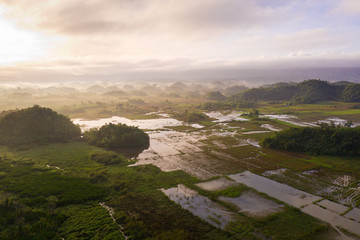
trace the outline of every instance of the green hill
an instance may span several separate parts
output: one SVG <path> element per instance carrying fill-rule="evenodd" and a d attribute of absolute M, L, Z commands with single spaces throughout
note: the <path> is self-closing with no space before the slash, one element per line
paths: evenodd
<path fill-rule="evenodd" d="M 64 142 L 75 138 L 79 138 L 81 134 L 80 128 L 72 123 L 68 118 L 48 108 L 43 108 L 37 105 L 33 106 L 33 107 L 11 112 L 4 116 L 0 120 L 0 144 L 11 146 L 25 145 L 50 143 L 57 142 Z"/>

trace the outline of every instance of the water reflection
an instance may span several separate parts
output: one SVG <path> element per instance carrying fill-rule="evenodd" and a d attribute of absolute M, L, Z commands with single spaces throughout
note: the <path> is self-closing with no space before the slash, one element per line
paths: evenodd
<path fill-rule="evenodd" d="M 149 144 L 148 146 L 139 148 L 123 148 L 111 149 L 114 151 L 118 153 L 119 153 L 125 157 L 129 159 L 135 158 L 139 158 L 138 157 L 143 151 L 148 149 L 149 148 Z"/>

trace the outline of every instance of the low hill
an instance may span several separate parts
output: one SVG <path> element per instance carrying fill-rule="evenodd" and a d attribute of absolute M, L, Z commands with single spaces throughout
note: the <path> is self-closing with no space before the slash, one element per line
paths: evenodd
<path fill-rule="evenodd" d="M 111 123 L 103 126 L 99 129 L 91 129 L 84 133 L 84 138 L 89 144 L 94 145 L 100 147 L 111 149 L 130 148 L 144 148 L 144 149 L 149 147 L 149 138 L 148 134 L 136 127 L 128 126 L 124 124 L 118 124 L 116 125 Z"/>
<path fill-rule="evenodd" d="M 360 127 L 350 128 L 351 123 L 347 123 L 347 126 L 339 126 L 322 124 L 318 127 L 296 127 L 287 129 L 279 132 L 275 135 L 264 139 L 261 144 L 262 146 L 282 150 L 307 153 L 314 155 L 360 155 Z"/>
<path fill-rule="evenodd" d="M 58 142 L 64 142 L 75 138 L 79 138 L 81 134 L 80 128 L 72 123 L 68 118 L 63 115 L 57 113 L 49 108 L 44 108 L 37 105 L 32 107 L 11 112 L 0 118 L 0 144 L 4 145 L 13 146 L 35 144 L 40 144 Z"/>
<path fill-rule="evenodd" d="M 249 89 L 238 94 L 231 96 L 247 101 L 291 101 L 295 103 L 312 103 L 329 100 L 340 101 L 355 102 L 359 101 L 360 84 L 353 84 L 349 82 L 342 82 L 332 83 L 316 79 L 311 79 L 297 83 L 281 83 L 255 88 Z"/>

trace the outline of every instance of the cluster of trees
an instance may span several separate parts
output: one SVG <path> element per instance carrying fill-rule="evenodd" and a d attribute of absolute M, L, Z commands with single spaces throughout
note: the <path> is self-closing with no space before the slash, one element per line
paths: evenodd
<path fill-rule="evenodd" d="M 181 120 L 185 122 L 193 123 L 198 122 L 205 121 L 210 119 L 207 115 L 201 112 L 190 112 L 187 110 L 183 111 L 185 112 L 180 113 L 176 113 L 175 112 L 174 117 Z"/>
<path fill-rule="evenodd" d="M 92 129 L 84 133 L 84 138 L 89 144 L 94 145 L 100 147 L 111 149 L 130 148 L 143 148 L 145 149 L 149 147 L 149 138 L 148 134 L 136 127 L 128 126 L 124 124 L 114 124 L 110 123 L 103 126 L 99 129 Z"/>
<path fill-rule="evenodd" d="M 255 107 L 255 103 L 250 101 L 246 101 L 234 98 L 229 98 L 225 101 L 209 102 L 208 102 L 199 105 L 199 108 L 202 109 L 210 111 L 223 110 L 233 110 L 243 108 L 250 108 Z"/>
<path fill-rule="evenodd" d="M 260 100 L 273 101 L 286 100 L 290 100 L 297 92 L 297 87 L 289 84 L 290 85 L 281 86 L 275 85 L 270 87 L 266 87 L 254 88 L 247 90 L 234 96 L 247 101 L 256 101 Z"/>
<path fill-rule="evenodd" d="M 360 127 L 351 128 L 351 122 L 349 122 L 343 126 L 336 126 L 333 124 L 329 125 L 324 123 L 318 125 L 320 127 L 296 127 L 287 129 L 279 132 L 275 135 L 264 139 L 261 144 L 265 147 L 297 152 L 302 152 L 314 155 L 360 155 Z"/>
<path fill-rule="evenodd" d="M 348 82 L 328 83 L 330 82 L 314 79 L 310 79 L 297 84 L 291 83 L 279 83 L 264 87 L 250 89 L 236 95 L 241 99 L 249 101 L 270 101 L 281 100 L 302 103 L 314 103 L 319 101 L 330 100 L 349 102 L 360 102 L 360 84 L 357 84 Z"/>
<path fill-rule="evenodd" d="M 341 97 L 343 102 L 360 102 L 360 84 L 350 84 L 346 85 Z"/>
<path fill-rule="evenodd" d="M 227 99 L 226 98 L 220 91 L 216 91 L 212 92 L 208 92 L 206 95 L 206 98 L 210 100 L 218 101 L 222 101 Z"/>
<path fill-rule="evenodd" d="M 24 145 L 39 144 L 58 142 L 65 142 L 80 137 L 81 131 L 79 127 L 75 125 L 66 117 L 48 108 L 44 108 L 37 105 L 32 107 L 11 112 L 0 118 L 0 144 L 12 146 Z"/>

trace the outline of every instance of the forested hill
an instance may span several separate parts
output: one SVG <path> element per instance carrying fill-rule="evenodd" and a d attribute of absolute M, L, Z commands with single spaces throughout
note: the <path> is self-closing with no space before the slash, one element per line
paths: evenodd
<path fill-rule="evenodd" d="M 352 123 L 347 123 L 346 126 L 340 126 L 321 124 L 317 127 L 297 127 L 291 128 L 281 131 L 270 137 L 264 139 L 261 144 L 264 147 L 268 147 L 282 150 L 307 153 L 314 155 L 360 155 L 360 127 L 350 127 Z"/>
<path fill-rule="evenodd" d="M 298 83 L 279 83 L 264 87 L 249 89 L 240 93 L 235 96 L 243 100 L 252 101 L 275 101 L 282 100 L 300 103 L 314 103 L 320 101 L 324 101 L 328 100 L 350 102 L 360 102 L 360 84 L 348 82 L 341 82 L 331 83 L 326 81 L 311 79 Z"/>
<path fill-rule="evenodd" d="M 72 123 L 68 118 L 48 108 L 44 108 L 36 105 L 32 107 L 11 112 L 0 118 L 0 144 L 4 145 L 15 146 L 19 145 L 40 144 L 56 142 L 63 142 L 80 137 L 81 133 L 80 128 Z"/>

